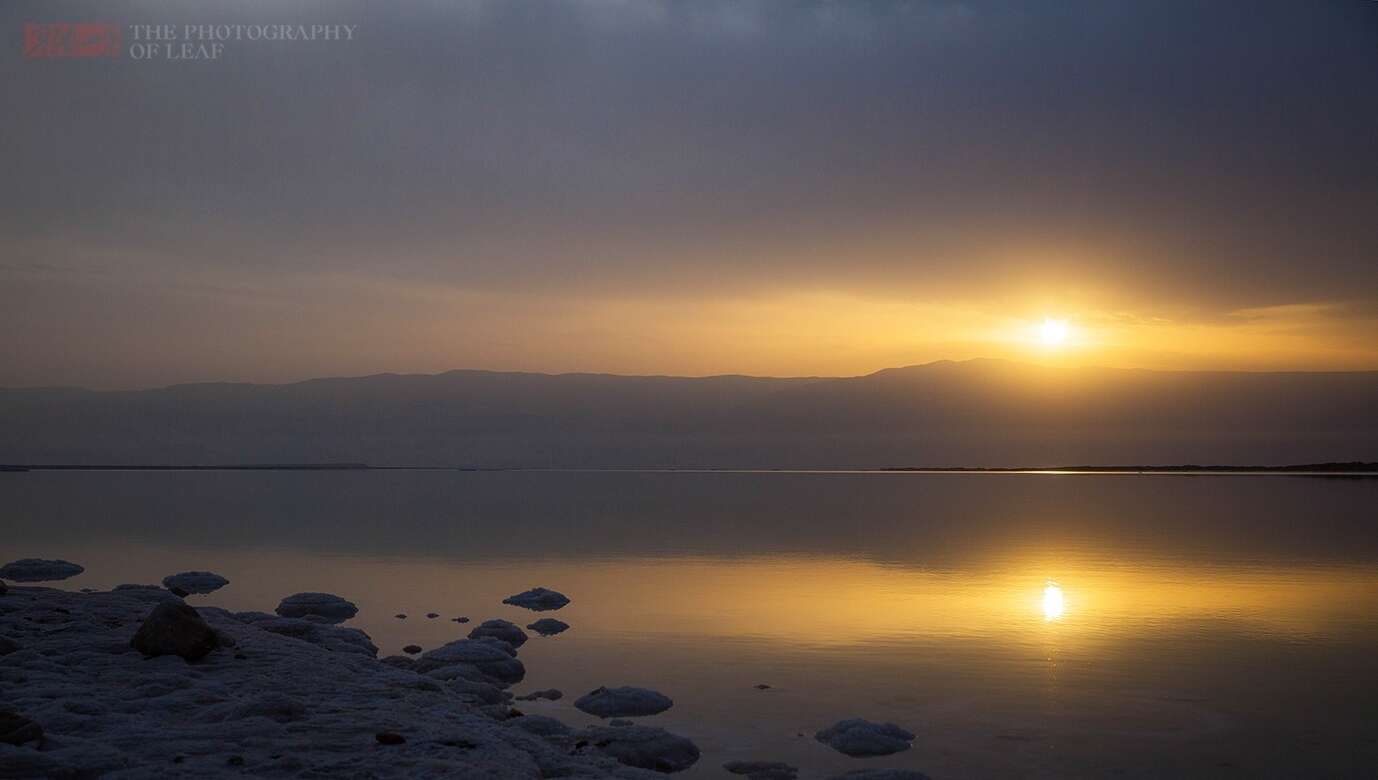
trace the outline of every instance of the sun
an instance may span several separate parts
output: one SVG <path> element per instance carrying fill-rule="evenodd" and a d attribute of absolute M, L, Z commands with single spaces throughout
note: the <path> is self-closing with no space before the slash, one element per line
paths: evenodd
<path fill-rule="evenodd" d="M 1065 320 L 1046 318 L 1039 329 L 1039 341 L 1048 346 L 1057 346 L 1065 343 L 1069 334 L 1069 326 Z"/>

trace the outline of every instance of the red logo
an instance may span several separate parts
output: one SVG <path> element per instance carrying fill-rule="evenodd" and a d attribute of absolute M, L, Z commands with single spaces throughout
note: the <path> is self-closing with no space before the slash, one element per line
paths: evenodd
<path fill-rule="evenodd" d="M 49 23 L 49 24 L 24 24 L 24 55 L 28 58 L 70 58 L 115 57 L 119 56 L 122 40 L 121 26 L 114 24 L 90 24 Z"/>

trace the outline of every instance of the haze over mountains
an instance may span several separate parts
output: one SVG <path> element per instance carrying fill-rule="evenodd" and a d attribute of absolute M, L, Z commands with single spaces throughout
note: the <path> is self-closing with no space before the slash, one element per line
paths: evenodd
<path fill-rule="evenodd" d="M 0 463 L 40 464 L 197 465 L 350 462 L 398 466 L 546 467 L 693 466 L 722 467 L 1042 466 L 1076 464 L 1275 464 L 1378 459 L 1378 372 L 1317 373 L 1174 372 L 1045 366 L 994 360 L 929 363 L 847 378 L 659 377 L 454 371 L 436 375 L 386 375 L 311 380 L 287 385 L 196 384 L 137 391 L 94 391 L 49 388 L 0 390 Z"/>

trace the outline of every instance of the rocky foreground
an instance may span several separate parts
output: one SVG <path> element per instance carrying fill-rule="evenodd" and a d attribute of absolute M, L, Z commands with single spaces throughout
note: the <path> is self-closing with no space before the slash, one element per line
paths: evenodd
<path fill-rule="evenodd" d="M 461 640 L 417 659 L 376 659 L 376 649 L 363 632 L 316 620 L 206 608 L 190 611 L 173 591 L 151 586 L 122 586 L 110 592 L 79 593 L 13 585 L 0 595 L 0 777 L 202 777 L 243 774 L 318 777 L 650 778 L 691 765 L 699 756 L 690 741 L 656 728 L 634 725 L 573 730 L 556 720 L 513 710 L 506 686 L 519 677 L 515 649 L 495 639 Z"/>

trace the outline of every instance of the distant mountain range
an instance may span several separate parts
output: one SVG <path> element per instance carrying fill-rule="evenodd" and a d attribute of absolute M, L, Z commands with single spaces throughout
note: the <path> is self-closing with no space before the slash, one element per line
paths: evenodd
<path fill-rule="evenodd" d="M 1183 372 L 1057 367 L 996 360 L 945 361 L 844 378 L 667 377 L 455 371 L 434 375 L 391 375 L 322 379 L 282 385 L 194 384 L 139 391 L 95 391 L 50 388 L 0 390 L 0 464 L 173 464 L 366 463 L 377 466 L 560 467 L 646 466 L 788 468 L 817 467 L 1027 466 L 1191 463 L 1256 465 L 1378 460 L 1378 372 Z"/>

